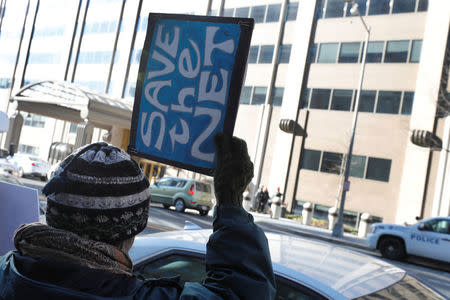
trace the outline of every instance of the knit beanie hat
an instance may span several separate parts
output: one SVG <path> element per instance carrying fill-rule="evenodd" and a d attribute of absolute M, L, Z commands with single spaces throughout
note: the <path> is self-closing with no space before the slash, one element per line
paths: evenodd
<path fill-rule="evenodd" d="M 150 195 L 148 180 L 134 160 L 126 153 L 118 148 L 103 142 L 88 145 L 80 148 L 62 161 L 51 179 L 42 190 L 47 197 L 47 203 L 46 218 L 47 224 L 55 228 L 64 229 L 90 239 L 113 244 L 134 236 L 143 230 L 147 224 Z"/>

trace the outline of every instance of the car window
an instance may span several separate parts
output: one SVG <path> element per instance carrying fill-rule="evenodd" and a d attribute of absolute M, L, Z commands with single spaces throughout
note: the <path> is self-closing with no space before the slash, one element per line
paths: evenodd
<path fill-rule="evenodd" d="M 145 279 L 154 278 L 171 277 L 180 275 L 180 283 L 183 284 L 187 282 L 202 282 L 207 277 L 206 273 L 204 257 L 197 256 L 193 256 L 186 254 L 171 254 L 166 256 L 157 258 L 155 260 L 142 263 L 136 266 L 134 270 L 135 274 L 143 276 Z M 295 299 L 301 300 L 326 299 L 326 298 L 304 286 L 286 279 L 280 276 L 276 275 L 277 293 L 275 299 L 278 300 L 286 300 Z"/>
<path fill-rule="evenodd" d="M 409 275 L 405 275 L 403 279 L 393 285 L 389 286 L 389 287 L 368 295 L 362 297 L 356 298 L 363 300 L 379 299 L 392 300 L 397 299 L 419 299 L 440 300 L 444 299 L 438 294 L 427 287 L 420 282 Z"/>
<path fill-rule="evenodd" d="M 174 186 L 179 187 L 181 188 L 185 186 L 187 182 L 186 180 L 177 180 L 176 183 L 177 184 Z"/>
<path fill-rule="evenodd" d="M 158 186 L 170 186 L 172 181 L 170 178 L 165 178 L 161 179 L 157 182 L 158 184 Z"/>
<path fill-rule="evenodd" d="M 446 220 L 439 220 L 435 219 L 425 222 L 424 223 L 424 230 L 429 231 L 431 231 L 441 233 L 450 234 L 450 222 L 449 222 Z"/>
<path fill-rule="evenodd" d="M 211 192 L 210 185 L 208 184 L 203 183 L 199 182 L 195 182 L 196 188 L 197 191 L 202 192 L 210 193 Z"/>

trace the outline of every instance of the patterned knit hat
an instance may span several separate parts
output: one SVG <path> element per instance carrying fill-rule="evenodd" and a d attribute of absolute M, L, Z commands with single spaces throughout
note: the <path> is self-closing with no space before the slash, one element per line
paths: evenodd
<path fill-rule="evenodd" d="M 134 160 L 126 153 L 118 148 L 103 142 L 99 142 L 82 147 L 62 161 L 52 178 L 43 189 L 43 193 L 47 196 L 47 203 L 46 218 L 47 224 L 53 227 L 70 231 L 87 238 L 113 244 L 129 238 L 136 235 L 144 229 L 147 224 L 150 195 L 148 180 Z"/>

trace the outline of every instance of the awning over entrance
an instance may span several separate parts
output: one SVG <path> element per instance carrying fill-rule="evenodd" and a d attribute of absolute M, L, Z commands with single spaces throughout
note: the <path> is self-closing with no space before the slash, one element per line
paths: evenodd
<path fill-rule="evenodd" d="M 132 100 L 122 99 L 116 99 L 104 94 L 91 91 L 85 88 L 72 83 L 53 81 L 42 81 L 30 84 L 24 87 L 15 94 L 10 100 L 16 103 L 18 111 L 22 111 L 41 115 L 74 123 L 79 123 L 87 121 L 96 127 L 108 130 L 113 126 L 124 128 L 130 128 L 133 105 Z"/>

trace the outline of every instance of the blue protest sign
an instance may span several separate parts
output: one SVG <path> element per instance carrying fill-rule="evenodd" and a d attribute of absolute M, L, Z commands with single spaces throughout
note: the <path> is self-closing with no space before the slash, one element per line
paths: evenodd
<path fill-rule="evenodd" d="M 150 14 L 146 39 L 141 59 L 135 99 L 130 137 L 129 153 L 138 156 L 210 175 L 215 166 L 215 155 L 214 134 L 220 132 L 232 135 L 234 127 L 253 25 L 253 19 L 220 18 L 184 15 Z"/>

